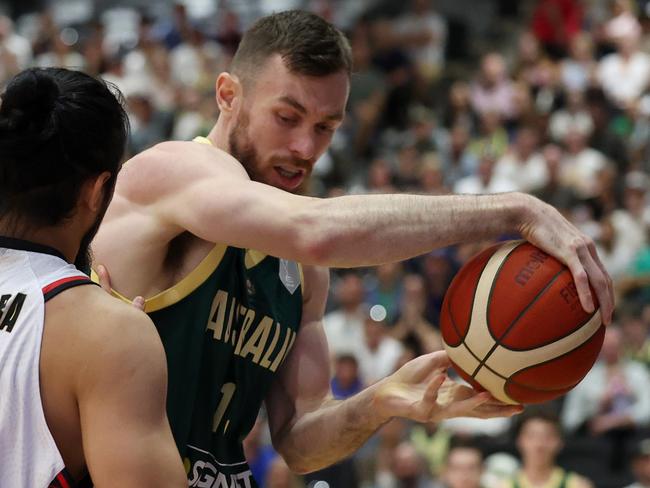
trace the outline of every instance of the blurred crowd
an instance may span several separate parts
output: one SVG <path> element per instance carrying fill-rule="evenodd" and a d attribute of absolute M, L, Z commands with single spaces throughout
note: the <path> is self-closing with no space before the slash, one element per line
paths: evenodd
<path fill-rule="evenodd" d="M 355 66 L 346 120 L 326 154 L 318 161 L 308 193 L 323 196 L 358 193 L 412 192 L 434 194 L 521 191 L 531 193 L 554 205 L 595 241 L 602 261 L 614 280 L 617 297 L 615 324 L 608 328 L 601 357 L 582 383 L 561 400 L 529 410 L 520 419 L 481 421 L 461 419 L 436 425 L 411 425 L 397 418 L 384 426 L 354 457 L 324 471 L 298 479 L 272 451 L 263 414 L 246 442 L 247 455 L 260 485 L 270 488 L 309 486 L 338 488 L 607 487 L 650 487 L 650 239 L 650 3 L 646 0 L 454 0 L 387 0 L 235 1 L 221 1 L 198 15 L 196 5 L 107 2 L 103 9 L 78 18 L 57 14 L 56 2 L 32 12 L 13 12 L 10 4 L 0 3 L 8 15 L 0 17 L 0 84 L 28 66 L 61 66 L 80 69 L 115 83 L 125 95 L 132 127 L 128 151 L 132 155 L 166 139 L 186 140 L 208 133 L 218 114 L 214 96 L 215 75 L 228 67 L 242 33 L 254 18 L 280 6 L 309 8 L 340 26 L 350 38 Z M 336 398 L 345 398 L 388 375 L 414 356 L 440 349 L 439 316 L 444 293 L 458 268 L 490 242 L 476 242 L 439 250 L 409 261 L 360 270 L 332 273 L 332 291 L 324 323 L 332 357 L 332 389 Z"/>

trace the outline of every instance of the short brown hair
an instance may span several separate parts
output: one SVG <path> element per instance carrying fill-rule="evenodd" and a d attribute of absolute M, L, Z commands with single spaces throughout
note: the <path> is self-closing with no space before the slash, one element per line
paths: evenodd
<path fill-rule="evenodd" d="M 292 73 L 318 77 L 325 76 L 344 70 L 350 76 L 352 68 L 352 57 L 349 42 L 342 32 L 334 26 L 315 14 L 299 10 L 291 10 L 273 14 L 260 19 L 245 32 L 233 59 L 231 68 L 232 72 L 241 78 L 245 78 L 259 68 L 274 54 L 279 54 L 287 67 Z"/>

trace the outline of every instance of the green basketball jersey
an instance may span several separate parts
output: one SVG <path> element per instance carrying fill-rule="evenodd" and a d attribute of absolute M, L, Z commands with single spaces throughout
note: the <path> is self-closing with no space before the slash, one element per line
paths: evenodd
<path fill-rule="evenodd" d="M 173 434 L 187 470 L 190 486 L 250 488 L 256 486 L 243 454 L 242 441 L 254 424 L 263 400 L 279 367 L 294 343 L 301 319 L 302 303 L 301 269 L 296 263 L 261 254 L 255 251 L 223 246 L 217 246 L 190 275 L 173 288 L 147 301 L 145 308 L 158 330 L 166 352 L 168 369 L 168 392 L 167 411 Z"/>
<path fill-rule="evenodd" d="M 166 353 L 168 374 L 167 412 L 174 438 L 184 463 L 191 487 L 227 488 L 253 488 L 257 486 L 244 457 L 242 442 L 253 426 L 264 398 L 280 366 L 294 344 L 302 316 L 302 269 L 297 263 L 265 255 L 257 251 L 217 245 L 190 274 L 174 286 L 145 301 L 145 309 L 157 328 Z M 195 138 L 198 143 L 210 144 L 206 138 Z M 127 301 L 125 297 L 113 290 L 114 295 Z"/>

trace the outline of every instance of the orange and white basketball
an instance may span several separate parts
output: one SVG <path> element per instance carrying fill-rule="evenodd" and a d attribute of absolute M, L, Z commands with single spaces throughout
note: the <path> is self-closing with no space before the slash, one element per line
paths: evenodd
<path fill-rule="evenodd" d="M 581 306 L 570 270 L 557 260 L 526 241 L 515 241 L 492 247 L 478 254 L 462 267 L 450 285 L 444 300 L 441 315 L 441 330 L 445 348 L 457 372 L 477 389 L 487 390 L 497 399 L 511 404 L 544 402 L 563 395 L 579 383 L 593 365 L 599 353 L 604 337 L 599 311 L 588 315 Z"/>

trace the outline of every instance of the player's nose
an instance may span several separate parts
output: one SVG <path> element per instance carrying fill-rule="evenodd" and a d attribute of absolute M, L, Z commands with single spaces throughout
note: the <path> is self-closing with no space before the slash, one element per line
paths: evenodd
<path fill-rule="evenodd" d="M 313 135 L 304 133 L 300 134 L 296 134 L 292 139 L 289 148 L 293 155 L 297 158 L 306 161 L 313 160 L 315 155 L 316 145 L 315 140 Z"/>

